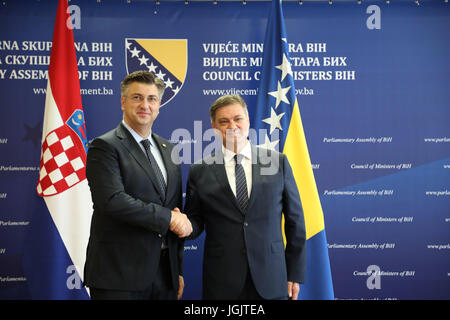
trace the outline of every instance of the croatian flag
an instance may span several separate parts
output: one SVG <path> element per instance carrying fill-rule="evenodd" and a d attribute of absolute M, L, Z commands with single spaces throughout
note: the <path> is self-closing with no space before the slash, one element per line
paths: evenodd
<path fill-rule="evenodd" d="M 54 254 L 54 248 L 60 248 L 60 253 L 48 261 L 48 268 L 55 269 L 54 275 L 49 281 L 58 283 L 46 283 L 46 293 L 42 293 L 39 297 L 62 299 L 88 297 L 86 290 L 81 285 L 87 245 L 89 236 L 92 211 L 92 203 L 90 191 L 85 175 L 86 155 L 88 145 L 86 132 L 84 115 L 81 98 L 76 55 L 71 20 L 68 10 L 67 0 L 60 0 L 58 4 L 50 61 L 43 125 L 42 144 L 39 177 L 36 189 L 39 196 L 43 197 L 51 218 L 47 220 L 55 226 L 48 226 L 49 233 L 56 228 L 58 236 L 52 238 L 63 243 L 54 243 L 48 250 Z"/>

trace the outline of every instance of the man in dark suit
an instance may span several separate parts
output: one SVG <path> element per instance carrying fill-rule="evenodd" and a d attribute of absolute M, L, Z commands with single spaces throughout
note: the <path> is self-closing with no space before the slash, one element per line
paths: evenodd
<path fill-rule="evenodd" d="M 118 127 L 95 139 L 88 150 L 86 174 L 91 191 L 94 207 L 84 275 L 84 283 L 90 290 L 92 299 L 180 299 L 184 286 L 182 274 L 184 243 L 182 238 L 190 234 L 191 226 L 186 216 L 179 211 L 182 204 L 182 191 L 180 167 L 171 160 L 172 143 L 151 132 L 152 125 L 159 113 L 160 103 L 165 87 L 163 82 L 148 71 L 137 71 L 127 76 L 121 83 L 121 107 L 123 111 L 123 120 Z"/>
<path fill-rule="evenodd" d="M 280 153 L 253 146 L 247 139 L 249 132 L 249 119 L 246 104 L 240 96 L 222 96 L 214 102 L 210 110 L 211 124 L 222 141 L 223 147 L 215 153 L 194 164 L 190 167 L 187 189 L 185 211 L 192 223 L 193 231 L 189 239 L 194 239 L 206 230 L 203 267 L 203 299 L 253 300 L 258 299 L 297 299 L 300 284 L 304 281 L 306 254 L 305 243 L 306 239 L 304 219 L 299 195 L 292 171 L 286 156 Z M 283 213 L 285 221 L 286 249 L 284 245 L 281 224 Z"/>

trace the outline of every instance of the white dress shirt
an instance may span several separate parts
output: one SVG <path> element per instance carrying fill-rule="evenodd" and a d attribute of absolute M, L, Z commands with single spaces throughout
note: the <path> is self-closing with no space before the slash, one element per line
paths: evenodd
<path fill-rule="evenodd" d="M 150 136 L 149 134 L 148 138 L 143 138 L 135 131 L 124 121 L 122 121 L 123 124 L 131 134 L 136 141 L 140 147 L 142 151 L 146 156 L 147 158 L 147 154 L 143 145 L 141 142 L 142 140 L 149 139 L 151 143 L 151 147 L 150 148 L 151 152 L 157 163 L 161 171 L 163 176 L 166 183 L 167 185 L 167 172 L 161 155 L 155 141 L 154 140 L 151 134 L 152 133 L 150 130 Z"/>
<path fill-rule="evenodd" d="M 222 150 L 224 157 L 224 163 L 226 174 L 228 178 L 229 183 L 233 193 L 236 197 L 236 185 L 235 168 L 236 162 L 234 157 L 237 153 L 225 148 L 222 144 Z M 247 184 L 248 198 L 250 198 L 251 191 L 252 185 L 252 159 L 251 146 L 248 141 L 245 147 L 241 150 L 240 154 L 244 156 L 241 163 L 243 167 L 246 179 Z"/>

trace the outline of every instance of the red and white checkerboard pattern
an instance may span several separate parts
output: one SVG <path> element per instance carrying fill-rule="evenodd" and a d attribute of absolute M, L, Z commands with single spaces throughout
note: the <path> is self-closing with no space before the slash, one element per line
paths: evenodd
<path fill-rule="evenodd" d="M 70 128 L 64 125 L 49 133 L 42 144 L 42 151 L 40 163 L 39 181 L 37 187 L 37 191 L 40 196 L 51 196 L 63 192 L 86 178 L 85 175 L 85 162 L 80 156 L 80 154 L 75 145 L 78 141 L 74 142 L 70 134 Z"/>

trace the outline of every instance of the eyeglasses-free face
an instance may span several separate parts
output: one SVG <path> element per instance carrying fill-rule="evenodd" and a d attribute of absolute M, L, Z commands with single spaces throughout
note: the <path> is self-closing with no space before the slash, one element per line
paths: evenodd
<path fill-rule="evenodd" d="M 124 120 L 130 127 L 140 134 L 149 132 L 153 123 L 157 117 L 159 113 L 160 104 L 159 93 L 156 85 L 134 82 L 129 85 L 125 95 L 121 97 L 121 109 L 123 110 Z"/>
<path fill-rule="evenodd" d="M 139 104 L 143 102 L 146 99 L 149 104 L 154 106 L 155 105 L 159 103 L 160 103 L 160 99 L 156 96 L 151 95 L 146 98 L 140 94 L 134 94 L 130 96 L 128 95 L 123 97 L 131 99 L 133 103 Z"/>

